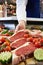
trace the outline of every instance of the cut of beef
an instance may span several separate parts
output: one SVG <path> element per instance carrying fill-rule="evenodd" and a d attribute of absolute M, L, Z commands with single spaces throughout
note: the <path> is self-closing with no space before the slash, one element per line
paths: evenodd
<path fill-rule="evenodd" d="M 12 42 L 20 38 L 24 38 L 23 37 L 25 33 L 25 31 L 23 30 L 21 31 L 20 31 L 15 34 L 14 34 L 9 38 L 11 42 Z"/>
<path fill-rule="evenodd" d="M 35 46 L 32 44 L 29 45 L 24 47 L 23 47 L 17 50 L 16 53 L 17 56 L 24 55 L 32 53 L 35 49 Z"/>
<path fill-rule="evenodd" d="M 32 36 L 40 34 L 42 32 L 39 30 L 33 30 L 29 32 L 31 36 L 32 34 Z"/>
<path fill-rule="evenodd" d="M 19 47 L 27 42 L 26 38 L 22 38 L 18 39 L 11 43 L 11 45 L 10 45 L 12 49 L 15 49 Z"/>
<path fill-rule="evenodd" d="M 18 63 L 27 57 L 24 56 L 28 55 L 27 56 L 32 53 L 33 53 L 36 48 L 37 47 L 33 46 L 35 45 L 29 42 L 28 42 L 23 45 L 19 47 L 12 52 L 13 56 L 12 61 L 12 65 L 18 64 Z"/>
<path fill-rule="evenodd" d="M 14 34 L 10 37 L 9 38 L 11 42 L 12 42 L 20 38 L 23 38 L 25 36 L 23 35 L 27 33 L 33 36 L 37 35 L 42 32 L 40 31 L 35 30 L 37 31 L 33 30 L 34 31 L 28 30 L 24 29 L 26 30 L 21 30 L 19 31 L 15 34 Z"/>

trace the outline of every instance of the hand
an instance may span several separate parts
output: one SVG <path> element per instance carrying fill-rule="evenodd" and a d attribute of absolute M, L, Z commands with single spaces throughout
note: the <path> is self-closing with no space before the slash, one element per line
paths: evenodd
<path fill-rule="evenodd" d="M 25 29 L 25 22 L 24 21 L 20 21 L 18 25 L 16 27 L 15 32 L 19 31 L 20 30 Z"/>

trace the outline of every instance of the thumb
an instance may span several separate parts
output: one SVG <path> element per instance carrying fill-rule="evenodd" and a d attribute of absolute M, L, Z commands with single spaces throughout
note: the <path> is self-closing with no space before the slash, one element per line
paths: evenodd
<path fill-rule="evenodd" d="M 19 29 L 21 27 L 18 25 L 17 24 L 15 31 L 16 34 Z"/>

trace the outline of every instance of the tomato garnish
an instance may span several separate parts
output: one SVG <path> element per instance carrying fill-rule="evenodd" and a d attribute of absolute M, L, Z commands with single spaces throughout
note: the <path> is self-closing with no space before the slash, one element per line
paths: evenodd
<path fill-rule="evenodd" d="M 10 46 L 7 46 L 6 49 L 6 51 L 11 51 L 11 50 Z"/>
<path fill-rule="evenodd" d="M 29 34 L 24 34 L 24 38 L 28 38 L 29 36 Z"/>
<path fill-rule="evenodd" d="M 10 46 L 10 43 L 9 42 L 5 42 L 3 43 L 7 46 Z"/>
<path fill-rule="evenodd" d="M 0 40 L 1 42 L 5 42 L 5 38 L 2 37 Z"/>
<path fill-rule="evenodd" d="M 39 41 L 38 38 L 34 38 L 33 40 L 33 44 L 34 43 Z"/>
<path fill-rule="evenodd" d="M 39 42 L 35 42 L 35 46 L 38 48 L 42 47 L 41 46 L 41 43 Z"/>
<path fill-rule="evenodd" d="M 27 38 L 28 43 L 29 42 L 33 42 L 33 38 L 32 37 L 28 37 L 30 38 Z"/>
<path fill-rule="evenodd" d="M 41 37 L 40 42 L 43 43 L 43 38 L 42 39 Z"/>

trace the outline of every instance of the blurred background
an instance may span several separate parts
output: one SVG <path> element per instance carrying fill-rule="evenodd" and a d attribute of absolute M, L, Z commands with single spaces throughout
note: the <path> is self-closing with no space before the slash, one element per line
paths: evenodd
<path fill-rule="evenodd" d="M 0 13 L 3 9 L 3 17 L 6 16 L 15 16 L 16 14 L 16 0 L 0 0 Z M 1 15 L 0 17 L 2 17 Z M 8 15 L 5 15 L 6 14 Z"/>
<path fill-rule="evenodd" d="M 12 29 L 15 29 L 15 25 L 17 25 L 16 21 L 17 22 L 17 18 L 16 18 L 16 0 L 0 0 L 0 23 L 2 25 L 4 23 L 5 26 L 8 27 L 11 29 L 12 28 Z M 40 18 L 43 18 L 43 0 L 40 0 Z M 33 23 L 33 24 L 39 24 L 40 22 L 36 23 L 36 22 L 33 22 L 33 20 L 35 21 L 38 21 L 37 19 L 33 19 L 31 20 L 31 19 L 28 19 L 30 22 L 27 23 L 32 24 Z M 11 23 L 11 24 L 8 24 L 8 23 Z M 13 15 L 14 17 L 12 17 Z M 11 17 L 11 18 L 8 18 Z M 6 17 L 7 17 L 7 18 Z M 42 20 L 42 19 L 41 19 Z M 40 20 L 39 20 L 40 21 Z M 4 22 L 5 22 L 5 23 Z M 12 22 L 12 23 L 11 22 Z M 36 27 L 37 27 L 37 26 Z"/>
<path fill-rule="evenodd" d="M 43 0 L 40 0 L 40 17 L 42 17 L 43 19 Z"/>
<path fill-rule="evenodd" d="M 0 11 L 2 9 L 2 5 L 6 4 L 7 5 L 7 16 L 16 16 L 16 0 L 0 0 Z M 40 17 L 43 18 L 43 0 L 40 0 Z M 3 10 L 5 8 L 3 5 Z M 5 16 L 4 13 L 3 16 Z M 4 11 L 6 11 L 5 9 Z M 7 2 L 8 3 L 6 3 L 6 2 Z"/>

